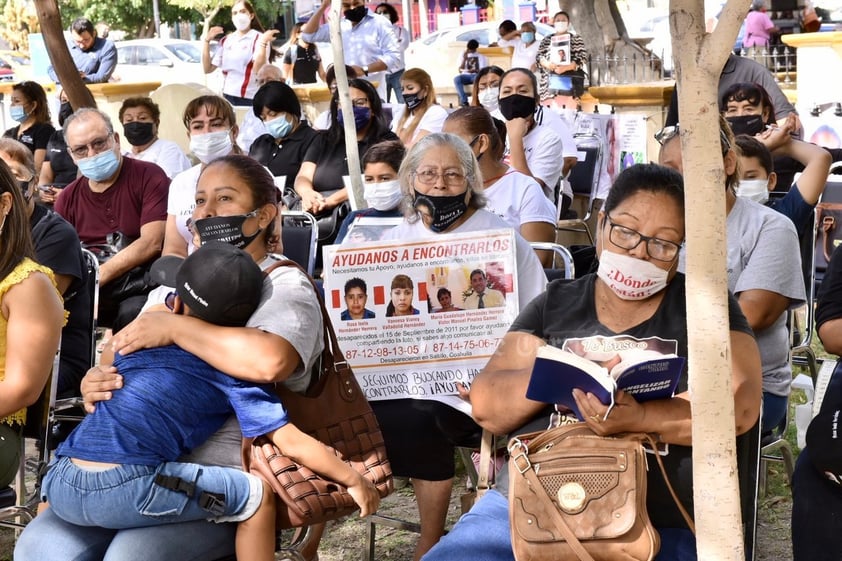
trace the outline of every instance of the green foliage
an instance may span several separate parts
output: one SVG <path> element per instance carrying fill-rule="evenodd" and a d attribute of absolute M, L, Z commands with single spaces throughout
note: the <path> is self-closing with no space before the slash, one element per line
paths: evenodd
<path fill-rule="evenodd" d="M 60 3 L 63 28 L 67 28 L 75 18 L 84 16 L 94 22 L 104 21 L 114 30 L 126 30 L 127 38 L 148 37 L 154 33 L 153 8 L 151 0 L 123 0 L 119 2 L 104 0 L 68 0 Z M 179 6 L 174 2 L 159 0 L 160 18 L 162 22 L 173 22 L 184 21 L 201 23 L 201 17 L 196 11 Z"/>

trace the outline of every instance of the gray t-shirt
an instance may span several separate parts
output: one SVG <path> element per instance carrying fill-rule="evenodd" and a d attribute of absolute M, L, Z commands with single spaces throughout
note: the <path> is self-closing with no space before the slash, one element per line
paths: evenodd
<path fill-rule="evenodd" d="M 263 292 L 260 305 L 247 323 L 247 327 L 253 327 L 280 336 L 293 346 L 301 359 L 302 365 L 284 382 L 291 391 L 302 392 L 307 388 L 311 380 L 311 373 L 320 358 L 323 348 L 323 326 L 321 309 L 315 293 L 308 279 L 298 269 L 291 267 L 277 267 L 264 281 Z M 232 415 L 222 428 L 201 446 L 180 460 L 207 465 L 217 465 L 241 468 L 241 444 L 242 436 L 236 417 Z M 271 255 L 259 264 L 264 271 L 283 257 Z"/>
<path fill-rule="evenodd" d="M 728 287 L 736 297 L 746 290 L 760 289 L 778 293 L 790 300 L 789 310 L 802 306 L 805 300 L 805 290 L 801 265 L 799 243 L 795 228 L 789 219 L 776 211 L 754 202 L 738 197 L 726 220 Z M 789 394 L 792 377 L 788 356 L 790 346 L 786 321 L 787 314 L 783 313 L 770 327 L 755 333 L 760 352 L 763 372 L 763 390 L 776 395 L 785 396 Z"/>

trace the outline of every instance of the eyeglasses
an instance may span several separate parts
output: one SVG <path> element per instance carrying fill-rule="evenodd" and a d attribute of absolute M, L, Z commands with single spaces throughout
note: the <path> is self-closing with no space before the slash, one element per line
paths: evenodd
<path fill-rule="evenodd" d="M 177 291 L 172 291 L 167 294 L 164 302 L 167 308 L 171 311 L 175 311 L 175 299 L 177 296 Z"/>
<path fill-rule="evenodd" d="M 632 250 L 639 246 L 642 242 L 646 242 L 646 249 L 649 256 L 653 259 L 660 261 L 669 262 L 674 260 L 681 248 L 681 245 L 674 242 L 653 237 L 645 236 L 635 230 L 620 225 L 615 223 L 611 220 L 610 216 L 606 215 L 608 221 L 610 226 L 609 235 L 609 240 L 616 246 L 626 250 Z"/>
<path fill-rule="evenodd" d="M 680 134 L 680 125 L 677 124 L 673 126 L 667 126 L 663 128 L 654 135 L 655 140 L 662 146 L 676 136 Z M 720 127 L 719 131 L 722 154 L 725 155 L 731 148 L 731 144 L 725 132 Z"/>
<path fill-rule="evenodd" d="M 446 170 L 441 173 L 433 169 L 426 169 L 422 170 L 417 170 L 414 174 L 417 180 L 424 185 L 434 185 L 440 176 L 443 180 L 444 184 L 449 187 L 457 187 L 463 185 L 465 180 L 465 175 L 455 170 Z"/>
<path fill-rule="evenodd" d="M 81 159 L 87 157 L 90 150 L 93 150 L 95 156 L 108 148 L 112 139 L 111 135 L 106 137 L 93 140 L 90 144 L 73 147 L 68 147 L 68 152 L 77 159 Z"/>

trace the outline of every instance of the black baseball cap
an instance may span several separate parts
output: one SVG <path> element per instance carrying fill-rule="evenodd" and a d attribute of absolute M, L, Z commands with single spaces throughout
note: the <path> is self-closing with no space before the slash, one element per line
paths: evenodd
<path fill-rule="evenodd" d="M 211 323 L 226 326 L 244 326 L 260 303 L 264 276 L 259 267 L 248 253 L 224 242 L 213 241 L 204 243 L 188 257 L 164 256 L 155 261 L 150 270 L 153 280 L 164 286 L 173 287 L 193 315 Z"/>

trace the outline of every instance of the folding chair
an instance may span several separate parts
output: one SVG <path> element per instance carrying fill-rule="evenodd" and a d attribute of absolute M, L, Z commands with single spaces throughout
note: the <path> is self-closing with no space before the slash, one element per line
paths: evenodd
<path fill-rule="evenodd" d="M 756 557 L 757 503 L 758 493 L 758 479 L 760 471 L 760 423 L 759 418 L 754 427 L 747 432 L 737 437 L 736 447 L 737 459 L 738 479 L 741 501 L 741 507 L 744 535 L 744 543 L 745 557 L 747 561 L 753 561 Z"/>
<path fill-rule="evenodd" d="M 569 250 L 564 246 L 560 244 L 551 242 L 530 242 L 532 249 L 538 251 L 552 251 L 554 254 L 553 267 L 545 268 L 545 273 L 549 282 L 558 278 L 572 279 L 575 278 L 575 268 L 573 256 Z M 560 270 L 558 266 L 559 260 L 563 266 Z"/>
<path fill-rule="evenodd" d="M 21 450 L 21 460 L 14 486 L 0 490 L 0 526 L 15 529 L 21 529 L 35 517 L 37 505 L 40 501 L 40 486 L 50 458 L 50 450 L 48 444 L 48 436 L 50 432 L 50 413 L 55 403 L 58 381 L 59 353 L 57 352 L 54 359 L 52 370 L 45 386 L 36 402 L 27 408 L 26 422 L 22 429 Z M 27 438 L 36 440 L 37 446 L 37 458 L 35 466 L 36 479 L 31 493 L 27 493 L 26 484 L 27 459 L 25 454 Z"/>
<path fill-rule="evenodd" d="M 317 221 L 313 215 L 304 211 L 283 211 L 283 217 L 282 236 L 283 254 L 291 260 L 297 263 L 306 270 L 309 275 L 313 276 L 315 269 L 318 228 Z"/>
<path fill-rule="evenodd" d="M 594 203 L 598 189 L 603 156 L 603 140 L 595 134 L 578 134 L 573 136 L 578 151 L 584 155 L 584 159 L 579 161 L 572 169 L 568 178 L 575 198 L 586 199 L 585 213 L 582 217 L 560 220 L 557 225 L 557 231 L 568 231 L 585 233 L 593 246 L 594 242 L 594 237 L 587 223 L 594 210 Z M 556 214 L 560 214 L 562 197 L 558 197 Z"/>

